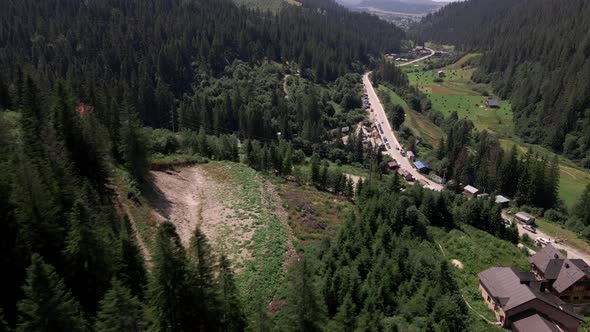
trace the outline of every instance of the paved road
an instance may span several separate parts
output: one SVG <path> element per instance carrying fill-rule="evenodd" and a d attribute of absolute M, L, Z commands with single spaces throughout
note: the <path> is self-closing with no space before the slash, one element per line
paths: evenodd
<path fill-rule="evenodd" d="M 586 262 L 590 262 L 590 254 L 567 245 L 563 243 L 556 243 L 552 242 L 553 246 L 558 249 L 565 250 L 567 253 L 567 257 L 573 259 L 582 259 L 586 261 Z M 524 229 L 522 224 L 519 222 L 515 222 L 518 230 L 519 236 L 526 234 L 533 240 L 540 238 L 555 240 L 550 236 L 537 229 L 535 234 Z M 514 223 L 512 215 L 509 215 L 504 212 L 502 214 L 503 218 L 511 221 Z"/>
<path fill-rule="evenodd" d="M 442 185 L 435 183 L 417 171 L 409 160 L 401 155 L 401 151 L 395 148 L 401 146 L 388 120 L 382 105 L 369 79 L 369 73 L 365 73 L 363 76 L 363 83 L 366 88 L 371 109 L 374 111 L 370 113 L 370 119 L 375 123 L 381 124 L 383 131 L 382 137 L 387 138 L 392 149 L 388 149 L 384 152 L 389 155 L 399 163 L 401 168 L 409 171 L 418 182 L 428 183 L 425 187 L 433 190 L 440 191 L 444 188 Z"/>
<path fill-rule="evenodd" d="M 396 65 L 399 67 L 405 66 L 421 61 L 430 57 L 434 55 L 435 51 L 431 49 L 427 48 L 424 48 L 430 51 L 430 54 L 428 55 L 414 60 L 400 64 Z"/>

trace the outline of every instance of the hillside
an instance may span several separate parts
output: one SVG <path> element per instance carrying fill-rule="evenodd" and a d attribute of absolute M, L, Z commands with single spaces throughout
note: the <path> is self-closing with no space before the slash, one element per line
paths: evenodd
<path fill-rule="evenodd" d="M 587 92 L 590 88 L 590 37 L 587 33 L 590 28 L 590 3 L 582 0 L 565 2 L 555 0 L 543 1 L 506 1 L 475 0 L 449 5 L 439 12 L 426 17 L 416 29 L 424 40 L 454 44 L 461 48 L 480 51 L 484 53 L 479 62 L 479 69 L 471 76 L 475 82 L 491 82 L 495 93 L 511 101 L 516 133 L 528 142 L 545 145 L 586 167 L 590 166 L 590 133 L 588 124 L 590 120 L 587 110 L 590 105 L 590 96 Z"/>

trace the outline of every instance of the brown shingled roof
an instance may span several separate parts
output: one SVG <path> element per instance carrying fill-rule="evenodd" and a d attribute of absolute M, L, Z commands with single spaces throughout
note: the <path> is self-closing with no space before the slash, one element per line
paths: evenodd
<path fill-rule="evenodd" d="M 478 274 L 480 282 L 487 291 L 502 308 L 506 312 L 523 304 L 536 299 L 540 300 L 578 319 L 582 319 L 572 311 L 570 307 L 557 297 L 549 293 L 539 291 L 539 283 L 535 282 L 535 278 L 533 274 L 529 272 L 523 272 L 516 268 L 512 267 L 492 267 L 483 271 Z"/>
<path fill-rule="evenodd" d="M 539 270 L 543 272 L 545 279 L 550 280 L 555 280 L 552 286 L 556 291 L 560 293 L 564 291 L 581 279 L 585 277 L 590 278 L 590 267 L 582 259 L 568 259 L 554 247 L 550 244 L 549 244 L 536 254 L 530 257 L 529 262 L 535 265 Z"/>
<path fill-rule="evenodd" d="M 543 332 L 562 332 L 562 330 L 553 322 L 538 314 L 534 314 L 521 319 L 520 319 L 512 323 L 513 330 L 520 332 L 528 331 Z"/>

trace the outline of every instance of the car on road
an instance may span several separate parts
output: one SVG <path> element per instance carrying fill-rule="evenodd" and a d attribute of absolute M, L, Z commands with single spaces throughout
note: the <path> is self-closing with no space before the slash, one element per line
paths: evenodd
<path fill-rule="evenodd" d="M 536 239 L 535 238 L 535 243 L 540 246 L 543 247 L 550 243 L 551 242 L 550 239 L 547 239 L 540 237 Z"/>
<path fill-rule="evenodd" d="M 529 225 L 524 225 L 523 228 L 524 229 L 532 233 L 536 233 L 536 229 L 533 227 Z"/>

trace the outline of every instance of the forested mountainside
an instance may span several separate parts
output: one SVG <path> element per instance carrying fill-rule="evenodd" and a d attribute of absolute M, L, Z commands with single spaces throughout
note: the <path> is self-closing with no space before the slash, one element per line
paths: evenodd
<path fill-rule="evenodd" d="M 512 104 L 516 132 L 527 141 L 546 145 L 587 167 L 590 166 L 590 59 L 590 3 L 584 0 L 562 1 L 555 0 L 539 1 L 508 1 L 475 0 L 449 5 L 440 11 L 425 18 L 419 30 L 423 39 L 444 43 L 454 44 L 466 50 L 485 51 L 479 63 L 479 70 L 472 75 L 476 82 L 491 82 L 496 93 L 503 98 L 509 98 Z"/>
<path fill-rule="evenodd" d="M 47 89 L 56 79 L 65 79 L 75 90 L 75 94 L 80 101 L 96 105 L 110 98 L 120 100 L 125 93 L 145 124 L 155 127 L 169 126 L 175 111 L 174 99 L 191 92 L 192 85 L 200 83 L 210 75 L 220 75 L 226 66 L 237 60 L 253 63 L 261 61 L 296 62 L 301 69 L 301 74 L 318 81 L 333 80 L 351 70 L 358 70 L 380 54 L 397 51 L 404 33 L 393 25 L 366 14 L 351 13 L 331 1 L 302 1 L 303 6 L 287 6 L 277 14 L 250 10 L 238 7 L 230 0 L 168 1 L 161 0 L 141 1 L 74 1 L 53 0 L 43 1 L 6 1 L 0 16 L 0 74 L 4 82 L 15 82 L 20 70 L 30 73 Z M 5 87 L 1 95 L 7 95 Z"/>

